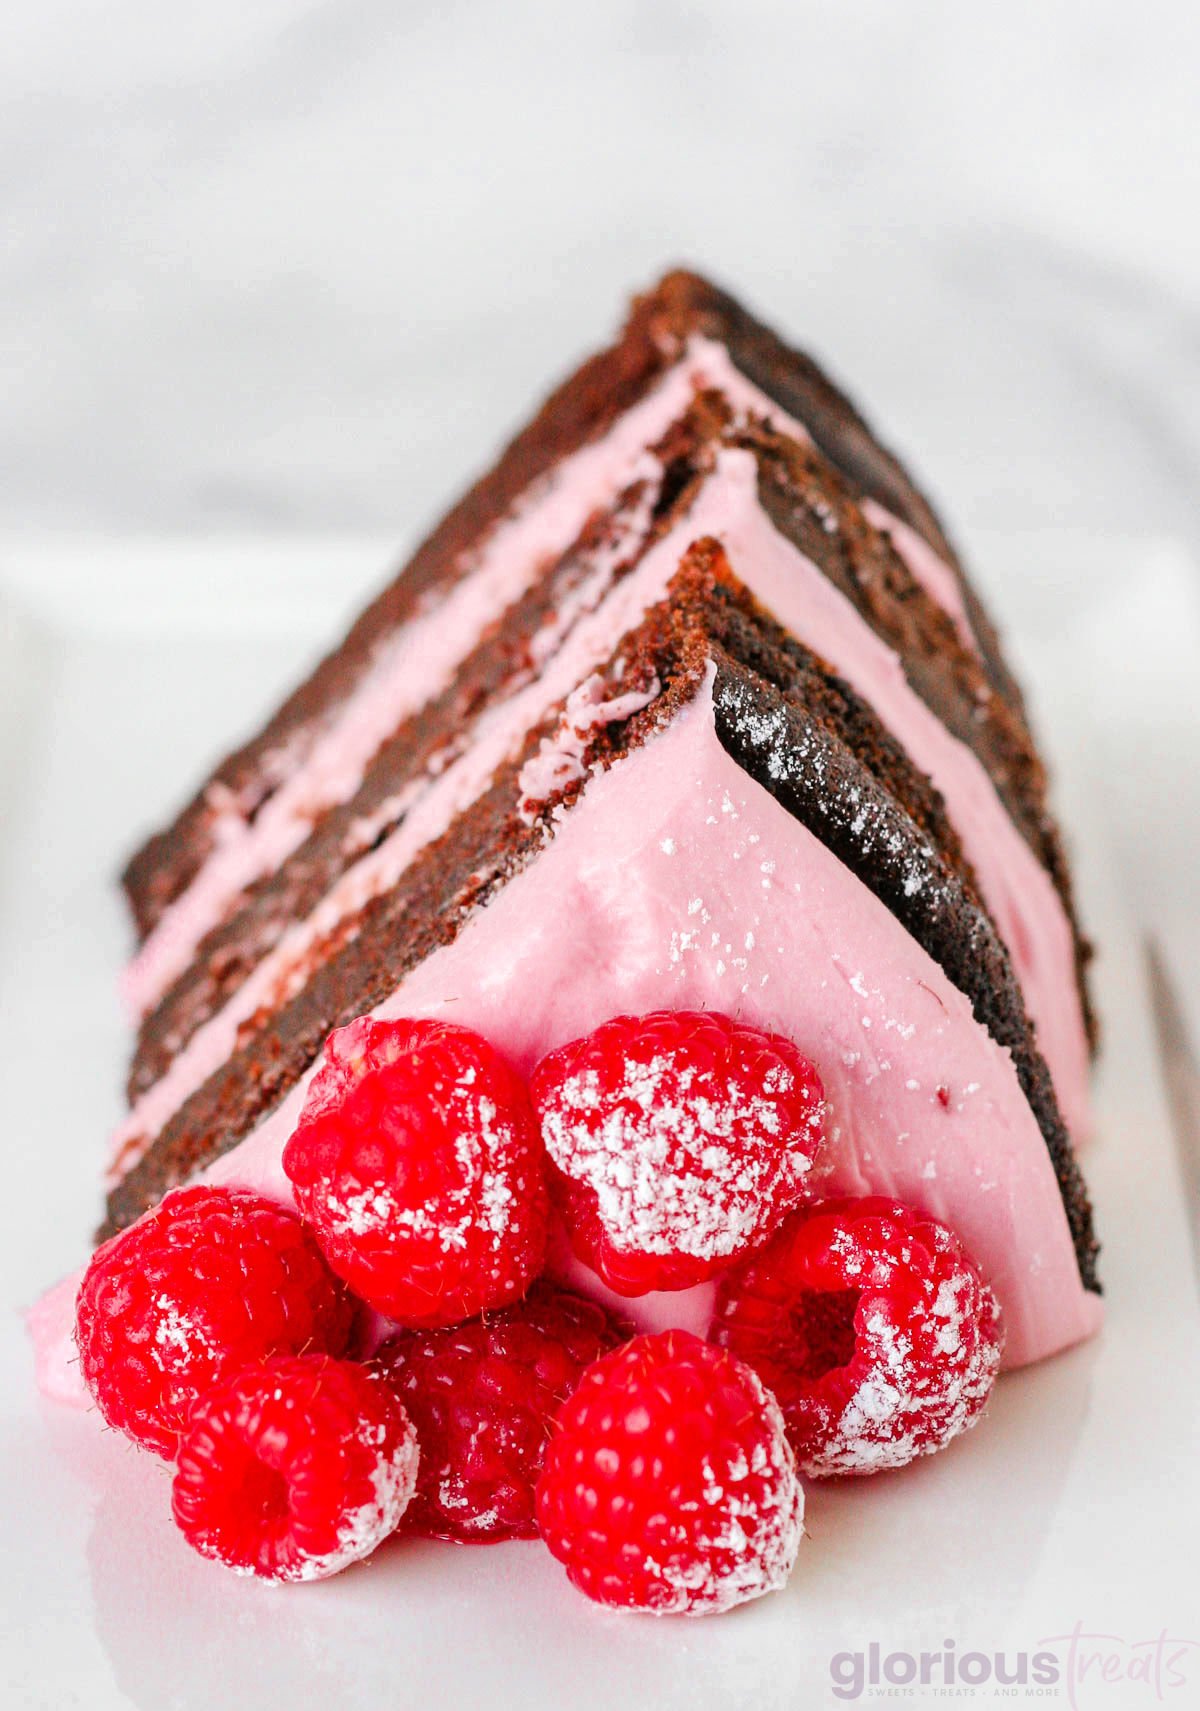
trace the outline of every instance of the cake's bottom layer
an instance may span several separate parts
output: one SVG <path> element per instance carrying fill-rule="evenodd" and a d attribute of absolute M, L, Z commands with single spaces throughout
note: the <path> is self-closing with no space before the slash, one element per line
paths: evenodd
<path fill-rule="evenodd" d="M 1009 1055 L 974 1018 L 969 1003 L 880 901 L 727 754 L 717 736 L 708 686 L 666 728 L 590 782 L 546 849 L 446 946 L 427 959 L 375 1014 L 443 1016 L 480 1030 L 527 1072 L 544 1052 L 618 1013 L 669 1007 L 720 1009 L 789 1035 L 818 1064 L 831 1109 L 826 1194 L 891 1194 L 942 1219 L 957 1231 L 995 1286 L 1006 1314 L 1010 1366 L 1040 1358 L 1090 1335 L 1100 1322 L 1100 1299 L 1083 1287 L 1055 1171 Z M 289 1202 L 280 1153 L 303 1104 L 307 1077 L 256 1131 L 207 1170 L 207 1180 L 248 1184 Z"/>

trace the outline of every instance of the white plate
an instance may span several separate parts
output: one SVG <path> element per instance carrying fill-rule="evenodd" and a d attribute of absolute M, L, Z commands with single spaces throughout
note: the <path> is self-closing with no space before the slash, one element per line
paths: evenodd
<path fill-rule="evenodd" d="M 295 1702 L 341 1708 L 420 1707 L 781 1707 L 831 1704 L 834 1654 L 936 1650 L 1056 1654 L 1064 1679 L 1037 1697 L 1065 1700 L 1073 1630 L 1105 1637 L 1076 1645 L 1075 1704 L 1117 1710 L 1157 1703 L 1154 1684 L 1135 1681 L 1160 1635 L 1199 1642 L 1194 1541 L 1200 1516 L 1200 1335 L 1186 1216 L 1150 1025 L 1138 927 L 1114 864 L 1113 789 L 1082 708 L 1095 703 L 1097 658 L 1045 625 L 1024 637 L 1067 790 L 1086 918 L 1104 950 L 1097 977 L 1107 1045 L 1098 1087 L 1102 1134 L 1086 1162 L 1097 1205 L 1110 1317 L 1098 1342 L 1002 1382 L 986 1423 L 942 1456 L 892 1477 L 810 1490 L 807 1538 L 789 1590 L 765 1603 L 708 1624 L 619 1618 L 586 1605 L 539 1546 L 394 1548 L 327 1585 L 280 1591 L 242 1582 L 192 1556 L 169 1524 L 167 1472 L 84 1417 L 39 1402 L 16 1313 L 3 1315 L 1 1487 L 5 1514 L 0 1661 L 11 1705 L 225 1711 Z M 109 880 L 139 830 L 167 808 L 222 740 L 236 737 L 298 670 L 324 619 L 377 562 L 373 549 L 312 549 L 283 601 L 240 602 L 236 577 L 206 596 L 207 574 L 229 560 L 197 550 L 158 556 L 152 603 L 129 613 L 96 598 L 96 559 L 77 550 L 11 560 L 25 609 L 0 595 L 0 1058 L 8 1217 L 0 1251 L 4 1302 L 14 1309 L 79 1261 L 98 1211 L 101 1141 L 115 1115 L 127 1037 L 113 991 L 127 931 Z M 1200 1701 L 1200 1643 L 1178 1663 L 1189 1685 L 1161 1687 L 1168 1704 Z M 1076 589 L 1094 576 L 1092 559 L 1077 562 Z M 972 1704 L 1013 1704 L 983 1687 Z M 908 1702 L 940 1703 L 932 1689 L 914 1689 Z"/>

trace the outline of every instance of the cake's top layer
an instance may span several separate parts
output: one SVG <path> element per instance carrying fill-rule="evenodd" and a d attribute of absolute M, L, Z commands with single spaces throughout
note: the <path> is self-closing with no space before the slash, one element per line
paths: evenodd
<path fill-rule="evenodd" d="M 421 617 L 432 597 L 445 595 L 478 562 L 485 545 L 493 558 L 561 551 L 582 525 L 586 511 L 628 480 L 628 459 L 658 435 L 695 386 L 715 382 L 774 412 L 809 434 L 888 526 L 919 579 L 956 592 L 952 616 L 979 646 L 992 685 L 1020 718 L 1020 698 L 986 620 L 929 506 L 893 457 L 881 448 L 851 405 L 806 356 L 791 350 L 723 293 L 693 274 L 672 273 L 636 304 L 620 340 L 585 364 L 557 390 L 496 464 L 443 520 L 402 573 L 364 613 L 343 643 L 294 694 L 259 735 L 223 763 L 176 821 L 137 852 L 126 870 L 125 883 L 141 934 L 148 933 L 222 847 L 229 867 L 237 827 L 254 821 L 304 762 L 312 762 L 322 734 L 369 674 L 378 669 L 389 638 Z M 366 760 L 406 710 L 402 707 L 358 723 Z M 406 648 L 429 671 L 428 639 L 412 633 Z M 488 592 L 476 579 L 462 594 L 473 611 Z M 571 480 L 544 489 L 567 461 L 572 464 Z M 275 847 L 287 842 L 287 817 L 279 813 Z M 388 671 L 394 685 L 412 673 L 412 661 L 401 672 Z M 247 884 L 270 863 L 265 861 L 242 877 Z M 583 513 L 566 517 L 574 501 L 583 501 Z M 674 375 L 679 397 L 663 384 Z"/>

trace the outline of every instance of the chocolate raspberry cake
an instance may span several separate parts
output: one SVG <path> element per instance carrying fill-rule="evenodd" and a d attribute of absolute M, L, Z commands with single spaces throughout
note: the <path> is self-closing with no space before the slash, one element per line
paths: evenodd
<path fill-rule="evenodd" d="M 1074 1148 L 1087 1134 L 1092 1015 L 1069 875 L 1021 697 L 990 624 L 929 504 L 822 372 L 702 278 L 674 272 L 636 303 L 620 339 L 571 375 L 261 733 L 223 762 L 174 822 L 143 845 L 123 875 L 140 942 L 124 983 L 138 1022 L 126 1120 L 112 1141 L 103 1255 L 153 1222 L 187 1184 L 298 1210 L 339 1283 L 382 1318 L 363 1347 L 429 1433 L 454 1433 L 413 1384 L 484 1358 L 490 1311 L 572 1328 L 589 1353 L 536 1393 L 590 1444 L 589 1391 L 650 1382 L 692 1398 L 735 1381 L 763 1402 L 754 1566 L 721 1557 L 620 1583 L 580 1553 L 559 1439 L 538 1477 L 540 1531 L 585 1591 L 632 1607 L 718 1609 L 781 1583 L 800 1535 L 795 1473 L 867 1472 L 934 1449 L 975 1417 L 1000 1361 L 1027 1364 L 1090 1335 L 1100 1318 L 1091 1215 Z M 426 1202 L 396 1210 L 420 1103 L 440 1100 L 458 1137 L 459 1198 L 441 1208 L 436 1260 L 412 1248 L 433 1228 Z M 388 1497 L 306 1560 L 338 1565 L 394 1527 L 412 1489 L 410 1428 L 390 1420 Z M 865 1277 L 893 1276 L 932 1229 L 920 1322 L 866 1314 Z M 871 1340 L 901 1429 L 880 1428 L 862 1390 L 815 1405 L 811 1386 L 864 1360 Z M 776 1312 L 799 1324 L 790 1288 L 827 1295 L 789 1380 L 760 1337 Z M 36 1315 L 48 1384 L 62 1392 L 77 1278 Z M 462 1523 L 461 1537 L 486 1536 L 503 1509 L 534 1527 L 532 1491 L 508 1485 Z M 199 1523 L 195 1445 L 178 1452 L 193 1543 L 249 1567 Z M 446 1492 L 468 1487 L 453 1469 L 411 1506 L 456 1537 Z M 85 1375 L 106 1416 L 130 1430 L 131 1408 L 103 1398 L 104 1363 L 81 1328 Z M 927 1345 L 930 1363 L 962 1361 L 951 1388 L 903 1371 Z M 186 1427 L 179 1398 L 143 1440 L 162 1453 Z M 251 1406 L 233 1377 L 207 1417 Z M 413 1080 L 435 1033 L 439 1080 Z M 350 1344 L 341 1330 L 324 1351 L 342 1364 Z M 263 1351 L 294 1362 L 294 1342 Z M 289 1557 L 277 1577 L 307 1577 Z"/>

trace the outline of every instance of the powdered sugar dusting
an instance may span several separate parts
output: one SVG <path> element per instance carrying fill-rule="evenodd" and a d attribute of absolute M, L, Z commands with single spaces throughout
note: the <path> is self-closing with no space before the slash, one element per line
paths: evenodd
<path fill-rule="evenodd" d="M 647 1559 L 645 1567 L 657 1576 L 670 1595 L 655 1614 L 715 1615 L 780 1589 L 788 1580 L 803 1536 L 804 1494 L 778 1403 L 755 1376 L 747 1372 L 745 1381 L 752 1383 L 764 1430 L 749 1456 L 735 1445 L 719 1463 L 714 1454 L 705 1465 L 701 1507 L 709 1516 L 696 1532 L 696 1550 L 685 1563 L 666 1556 L 661 1560 Z"/>
<path fill-rule="evenodd" d="M 926 909 L 946 906 L 949 896 L 944 867 L 936 848 L 896 806 L 890 796 L 880 791 L 828 779 L 829 759 L 825 748 L 781 706 L 765 709 L 754 706 L 738 683 L 721 685 L 721 707 L 747 745 L 757 751 L 771 780 L 803 787 L 815 810 L 827 819 L 838 819 L 853 809 L 848 829 L 864 859 L 871 858 L 888 864 L 907 899 L 922 896 Z"/>
<path fill-rule="evenodd" d="M 401 1231 L 434 1241 L 443 1253 L 462 1251 L 482 1237 L 496 1255 L 504 1251 L 515 1208 L 508 1164 L 513 1137 L 493 1102 L 485 1097 L 463 1100 L 470 1091 L 461 1084 L 451 1092 L 461 1124 L 454 1137 L 454 1153 L 460 1180 L 454 1190 L 444 1190 L 433 1200 L 415 1204 L 404 1203 L 387 1183 L 373 1183 L 354 1192 L 327 1191 L 326 1200 L 330 1229 L 338 1236 L 393 1239 Z"/>
<path fill-rule="evenodd" d="M 626 1057 L 621 1084 L 615 1087 L 589 1065 L 563 1078 L 542 1110 L 543 1136 L 551 1159 L 567 1175 L 595 1192 L 599 1218 L 612 1245 L 625 1251 L 686 1256 L 710 1262 L 737 1254 L 761 1233 L 767 1213 L 797 1203 L 820 1142 L 825 1107 L 819 1101 L 810 1108 L 803 1132 L 781 1146 L 781 1105 L 796 1095 L 797 1081 L 787 1063 L 775 1060 L 759 1083 L 734 1075 L 717 1090 L 710 1075 L 667 1052 L 642 1061 Z"/>
<path fill-rule="evenodd" d="M 327 1578 L 371 1554 L 398 1526 L 415 1491 L 419 1456 L 416 1432 L 406 1420 L 406 1430 L 398 1442 L 386 1453 L 383 1448 L 388 1432 L 382 1424 L 363 1423 L 358 1434 L 361 1443 L 378 1456 L 371 1474 L 371 1496 L 361 1507 L 344 1517 L 339 1527 L 336 1549 L 322 1556 L 299 1558 L 292 1570 L 280 1577 L 298 1583 Z"/>
<path fill-rule="evenodd" d="M 161 1370 L 175 1374 L 186 1372 L 195 1356 L 217 1363 L 223 1352 L 212 1340 L 202 1320 L 181 1311 L 178 1302 L 166 1293 L 158 1296 L 155 1303 L 159 1315 L 155 1326 L 153 1358 Z"/>
<path fill-rule="evenodd" d="M 938 1450 L 977 1421 L 999 1370 L 1002 1348 L 999 1336 L 980 1333 L 981 1303 L 983 1320 L 993 1323 L 997 1309 L 993 1293 L 969 1271 L 960 1268 L 941 1279 L 920 1320 L 898 1323 L 883 1297 L 871 1303 L 856 1326 L 857 1359 L 865 1359 L 869 1369 L 832 1425 L 821 1455 L 806 1455 L 805 1470 L 812 1475 L 867 1474 L 904 1465 L 918 1456 Z M 944 1229 L 933 1239 L 940 1258 L 952 1262 L 957 1243 Z"/>

